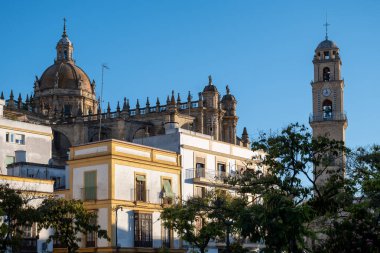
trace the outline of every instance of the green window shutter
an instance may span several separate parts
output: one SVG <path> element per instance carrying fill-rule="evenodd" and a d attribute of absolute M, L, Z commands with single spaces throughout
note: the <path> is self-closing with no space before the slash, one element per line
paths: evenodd
<path fill-rule="evenodd" d="M 163 182 L 164 189 L 165 195 L 165 196 L 170 198 L 174 198 L 174 193 L 173 193 L 171 185 L 170 180 L 168 180 L 164 179 Z"/>
<path fill-rule="evenodd" d="M 96 171 L 93 171 L 89 172 L 85 172 L 84 175 L 84 196 L 85 200 L 96 200 L 96 185 L 97 187 L 96 180 Z"/>
<path fill-rule="evenodd" d="M 5 163 L 6 167 L 10 164 L 11 164 L 15 162 L 15 157 L 13 156 L 6 156 L 5 159 Z"/>

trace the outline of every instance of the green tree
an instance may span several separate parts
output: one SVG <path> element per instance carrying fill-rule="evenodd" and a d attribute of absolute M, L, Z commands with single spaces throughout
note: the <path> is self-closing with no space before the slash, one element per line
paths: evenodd
<path fill-rule="evenodd" d="M 327 237 L 325 241 L 319 245 L 318 252 L 368 252 L 375 253 L 380 252 L 380 146 L 375 145 L 369 149 L 359 148 L 351 161 L 351 166 L 348 167 L 348 176 L 352 178 L 355 183 L 356 188 L 354 201 L 351 204 L 346 206 L 332 218 L 330 224 L 324 232 Z"/>
<path fill-rule="evenodd" d="M 205 197 L 196 197 L 190 198 L 182 203 L 175 204 L 169 207 L 166 207 L 161 214 L 161 218 L 165 227 L 175 230 L 180 236 L 185 241 L 199 249 L 200 253 L 204 253 L 211 239 L 226 238 L 228 248 L 228 239 L 231 234 L 237 232 L 235 223 L 239 222 L 236 211 L 234 210 L 243 208 L 245 205 L 243 199 L 237 199 L 217 191 L 218 192 L 208 192 Z"/>
<path fill-rule="evenodd" d="M 24 194 L 9 187 L 9 184 L 0 185 L 0 213 L 2 220 L 0 227 L 0 251 L 5 252 L 8 248 L 14 251 L 19 249 L 21 243 L 23 232 L 21 229 L 21 226 L 26 225 L 31 225 L 37 220 L 36 211 L 34 207 L 28 204 L 30 199 Z"/>
<path fill-rule="evenodd" d="M 52 240 L 60 242 L 64 247 L 66 247 L 69 253 L 75 252 L 79 248 L 78 244 L 81 240 L 80 233 L 84 234 L 93 232 L 97 233 L 98 238 L 104 238 L 109 240 L 106 231 L 101 229 L 99 225 L 93 223 L 93 220 L 96 220 L 97 214 L 89 211 L 85 209 L 82 202 L 78 200 L 69 200 L 58 198 L 48 198 L 43 201 L 41 206 L 38 209 L 40 216 L 39 229 L 45 228 L 46 229 L 52 228 L 55 232 L 49 236 L 48 243 Z"/>
<path fill-rule="evenodd" d="M 254 201 L 240 211 L 246 221 L 242 227 L 242 234 L 250 237 L 254 242 L 264 238 L 265 244 L 264 252 L 301 252 L 306 249 L 308 245 L 305 238 L 314 238 L 314 230 L 310 225 L 314 221 L 325 214 L 339 210 L 346 203 L 352 202 L 352 191 L 348 184 L 338 174 L 331 174 L 330 180 L 323 184 L 318 184 L 318 180 L 324 173 L 328 172 L 331 164 L 349 153 L 342 142 L 331 140 L 326 137 L 313 138 L 311 134 L 306 127 L 298 124 L 291 124 L 279 133 L 270 135 L 262 134 L 252 145 L 252 150 L 266 153 L 264 159 L 255 161 L 256 167 L 264 170 L 247 170 L 237 177 L 230 178 L 229 182 L 233 185 L 238 186 L 239 191 L 253 196 Z M 314 170 L 315 166 L 319 167 L 318 172 Z"/>

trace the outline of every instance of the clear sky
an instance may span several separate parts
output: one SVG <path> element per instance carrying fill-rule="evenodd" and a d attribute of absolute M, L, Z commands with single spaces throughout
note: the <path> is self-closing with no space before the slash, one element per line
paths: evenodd
<path fill-rule="evenodd" d="M 104 100 L 109 101 L 114 109 L 118 100 L 122 101 L 124 97 L 128 97 L 133 105 L 138 97 L 143 105 L 148 95 L 153 103 L 158 95 L 162 103 L 173 88 L 185 99 L 189 90 L 195 98 L 207 83 L 207 77 L 211 74 L 218 89 L 224 94 L 227 83 L 238 101 L 238 134 L 246 126 L 251 137 L 255 137 L 259 131 L 277 130 L 292 122 L 307 124 L 312 105 L 310 80 L 314 77 L 312 61 L 314 50 L 325 34 L 323 25 L 327 12 L 329 24 L 329 38 L 338 44 L 343 63 L 342 74 L 345 80 L 345 109 L 348 115 L 347 144 L 352 147 L 380 142 L 380 63 L 380 1 L 282 1 L 203 0 L 119 1 L 47 1 L 31 1 L 1 0 L 0 5 L 0 46 L 2 62 L 0 69 L 0 88 L 8 98 L 11 88 L 16 93 L 28 94 L 32 92 L 35 75 L 40 76 L 47 67 L 53 63 L 56 44 L 62 33 L 63 17 L 67 18 L 67 32 L 74 45 L 74 57 L 78 66 L 84 69 L 91 78 L 96 80 L 99 95 L 101 79 L 101 63 L 107 63 L 110 68 L 105 75 Z"/>

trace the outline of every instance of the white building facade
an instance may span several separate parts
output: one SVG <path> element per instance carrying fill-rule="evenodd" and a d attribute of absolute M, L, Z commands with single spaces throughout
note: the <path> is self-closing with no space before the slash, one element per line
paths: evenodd
<path fill-rule="evenodd" d="M 48 164 L 52 156 L 52 140 L 53 136 L 51 127 L 28 123 L 4 118 L 2 112 L 3 112 L 4 100 L 0 100 L 0 174 L 7 174 L 7 165 L 16 162 L 29 162 L 43 164 Z"/>
<path fill-rule="evenodd" d="M 230 193 L 232 195 L 237 194 L 234 190 L 223 182 L 224 177 L 238 173 L 247 168 L 252 169 L 263 169 L 257 167 L 254 161 L 261 158 L 262 154 L 251 150 L 249 148 L 214 140 L 212 136 L 202 134 L 179 128 L 165 129 L 167 134 L 136 139 L 133 142 L 169 150 L 176 152 L 181 155 L 181 173 L 182 177 L 181 181 L 182 197 L 183 200 L 195 196 L 203 196 L 207 191 L 216 189 Z M 223 248 L 224 242 L 213 241 L 209 243 L 208 253 L 217 253 L 219 248 Z M 259 245 L 249 243 L 248 247 L 257 248 Z M 183 246 L 187 247 L 185 241 Z"/>

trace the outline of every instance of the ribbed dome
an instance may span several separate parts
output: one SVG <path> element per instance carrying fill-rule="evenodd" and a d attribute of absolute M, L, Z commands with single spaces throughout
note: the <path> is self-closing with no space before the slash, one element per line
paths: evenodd
<path fill-rule="evenodd" d="M 206 87 L 204 89 L 203 92 L 211 91 L 216 92 L 218 91 L 216 87 L 217 86 L 215 86 L 211 84 L 211 85 L 204 86 Z"/>
<path fill-rule="evenodd" d="M 236 102 L 236 100 L 235 96 L 230 93 L 230 89 L 228 85 L 226 87 L 226 95 L 223 96 L 221 101 L 222 103 L 231 101 L 232 102 Z"/>
<path fill-rule="evenodd" d="M 227 94 L 223 96 L 221 102 L 234 101 L 236 101 L 236 99 L 233 95 L 229 94 Z"/>
<path fill-rule="evenodd" d="M 319 43 L 319 44 L 316 49 L 316 51 L 322 50 L 325 49 L 338 49 L 337 45 L 332 41 L 327 39 L 323 41 Z"/>
<path fill-rule="evenodd" d="M 57 62 L 45 70 L 40 79 L 40 90 L 56 88 L 56 82 L 58 79 L 58 84 L 57 88 L 66 89 L 78 89 L 79 80 L 81 83 L 81 89 L 92 93 L 91 83 L 89 78 L 85 72 L 80 68 L 76 66 L 71 62 Z"/>
<path fill-rule="evenodd" d="M 72 46 L 72 42 L 69 40 L 68 36 L 62 36 L 62 38 L 58 41 L 57 45 L 67 45 Z"/>

